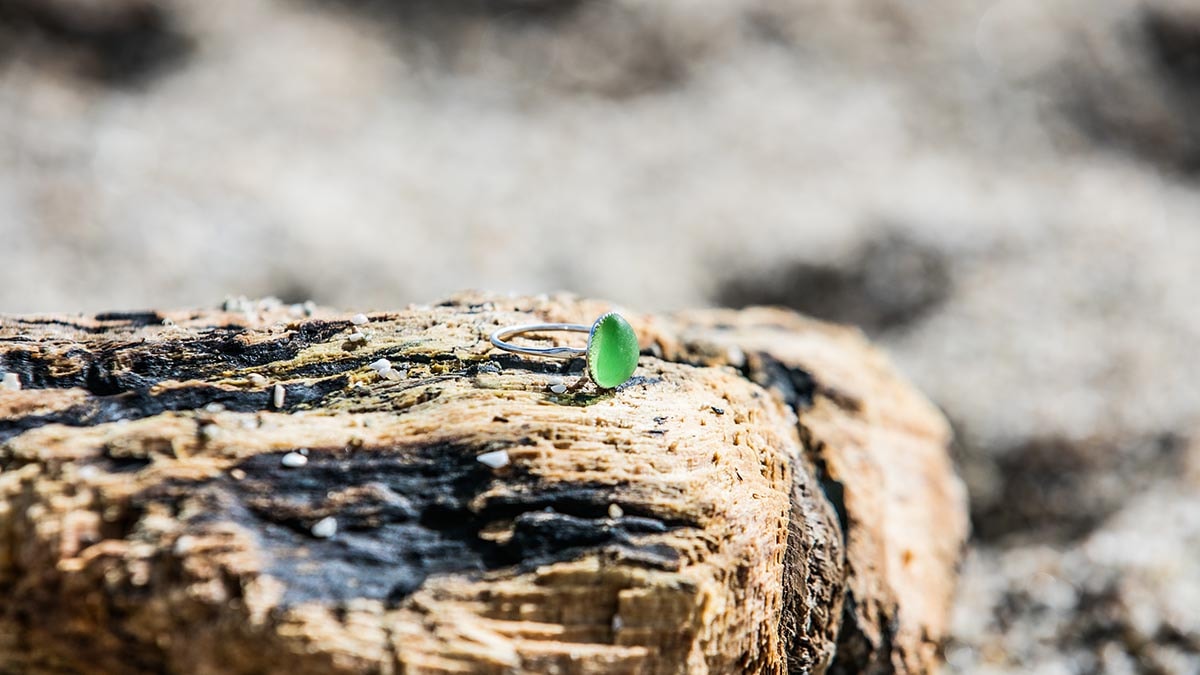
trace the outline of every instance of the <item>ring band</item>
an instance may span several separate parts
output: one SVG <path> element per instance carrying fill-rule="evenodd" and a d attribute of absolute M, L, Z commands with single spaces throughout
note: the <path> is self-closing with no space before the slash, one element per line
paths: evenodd
<path fill-rule="evenodd" d="M 568 359 L 587 355 L 587 349 L 574 347 L 551 347 L 543 348 L 524 346 L 513 344 L 506 341 L 521 334 L 536 332 L 551 332 L 562 331 L 590 333 L 593 327 L 581 324 L 561 323 L 542 323 L 521 325 L 499 329 L 491 334 L 489 339 L 495 347 L 511 352 L 535 356 L 543 356 Z"/>
<path fill-rule="evenodd" d="M 569 323 L 551 323 L 529 324 L 500 328 L 488 336 L 492 345 L 505 351 L 539 357 L 568 358 L 584 357 L 586 361 L 585 378 L 579 382 L 580 387 L 589 379 L 602 389 L 612 389 L 628 381 L 637 367 L 640 350 L 638 338 L 630 324 L 618 314 L 610 312 L 598 318 L 591 326 Z M 508 340 L 520 335 L 537 332 L 584 332 L 589 334 L 587 348 L 561 346 L 555 347 L 533 347 L 514 344 Z"/>

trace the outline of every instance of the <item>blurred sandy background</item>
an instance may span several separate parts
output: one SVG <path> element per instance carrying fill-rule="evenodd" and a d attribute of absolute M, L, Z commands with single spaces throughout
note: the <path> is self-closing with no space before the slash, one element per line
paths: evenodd
<path fill-rule="evenodd" d="M 1200 667 L 1200 199 L 1200 4 L 1192 0 L 423 0 L 0 0 L 0 312 L 82 311 L 219 304 L 227 294 L 270 295 L 364 309 L 427 301 L 464 287 L 533 292 L 562 289 L 613 299 L 639 309 L 772 303 L 863 326 L 949 414 L 959 433 L 958 461 L 970 488 L 975 531 L 947 656 L 951 673 L 1199 673 Z"/>

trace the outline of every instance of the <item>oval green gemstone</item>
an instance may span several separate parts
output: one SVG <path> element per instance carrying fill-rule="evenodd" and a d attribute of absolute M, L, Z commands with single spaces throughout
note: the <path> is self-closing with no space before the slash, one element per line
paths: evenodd
<path fill-rule="evenodd" d="M 636 333 L 627 321 L 618 314 L 609 313 L 602 316 L 593 324 L 588 343 L 587 364 L 591 378 L 599 387 L 607 389 L 615 388 L 628 380 L 637 366 L 640 350 Z"/>

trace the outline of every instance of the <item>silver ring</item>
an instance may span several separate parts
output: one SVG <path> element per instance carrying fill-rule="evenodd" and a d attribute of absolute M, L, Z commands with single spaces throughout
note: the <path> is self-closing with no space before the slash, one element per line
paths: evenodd
<path fill-rule="evenodd" d="M 506 341 L 524 333 L 564 331 L 573 332 L 591 333 L 593 327 L 581 324 L 561 323 L 544 323 L 542 324 L 529 324 L 503 328 L 494 331 L 490 336 L 490 341 L 495 347 L 511 352 L 535 356 L 542 356 L 567 359 L 586 356 L 587 348 L 567 347 L 547 347 L 543 348 L 517 345 Z"/>
<path fill-rule="evenodd" d="M 599 317 L 592 325 L 557 323 L 528 324 L 501 328 L 491 333 L 489 340 L 493 346 L 506 351 L 533 356 L 557 358 L 585 358 L 585 375 L 575 387 L 580 387 L 589 380 L 602 389 L 613 389 L 629 381 L 637 367 L 640 351 L 639 340 L 632 326 L 622 317 L 614 312 L 609 312 Z M 537 332 L 552 332 L 556 331 L 589 333 L 587 348 L 559 346 L 555 347 L 535 347 L 514 344 L 508 340 L 519 335 Z"/>

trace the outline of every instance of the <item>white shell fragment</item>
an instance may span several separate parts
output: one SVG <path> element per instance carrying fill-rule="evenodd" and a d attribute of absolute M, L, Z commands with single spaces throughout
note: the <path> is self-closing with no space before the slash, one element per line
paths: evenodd
<path fill-rule="evenodd" d="M 389 367 L 388 369 L 379 372 L 379 375 L 384 378 L 393 381 L 401 380 L 407 373 L 407 371 L 398 371 Z"/>
<path fill-rule="evenodd" d="M 18 373 L 9 372 L 4 374 L 1 382 L 0 380 L 0 388 L 15 391 L 22 389 L 22 384 Z"/>
<path fill-rule="evenodd" d="M 510 463 L 510 459 L 507 450 L 499 450 L 482 454 L 476 457 L 477 461 L 491 468 L 496 469 L 504 467 Z"/>
<path fill-rule="evenodd" d="M 309 459 L 304 455 L 297 452 L 290 452 L 281 457 L 281 465 L 287 468 L 296 468 L 305 466 Z"/>
<path fill-rule="evenodd" d="M 322 519 L 313 525 L 310 531 L 313 536 L 320 538 L 331 538 L 336 534 L 338 527 L 337 520 L 331 516 Z"/>
<path fill-rule="evenodd" d="M 386 370 L 391 370 L 391 362 L 385 358 L 381 358 L 369 364 L 368 367 L 380 373 Z"/>
<path fill-rule="evenodd" d="M 285 399 L 286 391 L 282 385 L 276 384 L 273 389 L 272 399 L 274 407 L 277 409 L 282 409 Z"/>
<path fill-rule="evenodd" d="M 362 313 L 356 313 L 350 320 L 352 324 L 357 325 L 364 325 L 368 323 L 368 318 Z"/>

